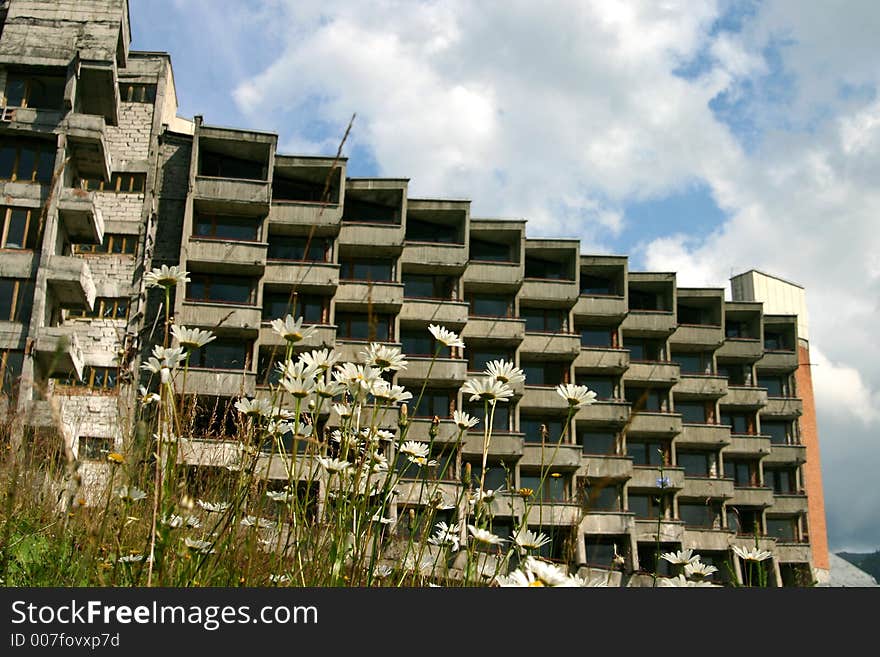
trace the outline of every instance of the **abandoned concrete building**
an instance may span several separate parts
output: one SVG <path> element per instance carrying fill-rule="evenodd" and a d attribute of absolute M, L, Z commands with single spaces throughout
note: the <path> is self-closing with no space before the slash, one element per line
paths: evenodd
<path fill-rule="evenodd" d="M 20 415 L 26 428 L 57 427 L 93 487 L 104 478 L 108 450 L 122 450 L 137 395 L 140 362 L 157 331 L 142 274 L 162 264 L 182 266 L 192 279 L 172 302 L 175 321 L 218 334 L 190 366 L 188 389 L 214 402 L 261 395 L 271 375 L 273 352 L 283 343 L 267 322 L 287 314 L 295 292 L 297 313 L 319 328 L 299 349 L 332 346 L 352 360 L 369 339 L 402 347 L 410 365 L 394 381 L 410 388 L 422 384 L 434 346 L 425 327 L 435 322 L 461 334 L 467 347 L 437 361 L 421 404 L 411 410 L 410 439 L 426 439 L 433 416 L 448 424 L 454 407 L 482 414 L 461 397 L 460 386 L 491 359 L 507 358 L 523 369 L 528 379 L 496 419 L 485 486 L 502 487 L 509 471 L 517 487 L 535 488 L 547 507 L 542 530 L 553 536 L 544 556 L 557 557 L 563 537 L 574 537 L 576 566 L 609 564 L 617 545 L 635 571 L 653 571 L 657 527 L 664 551 L 691 548 L 724 577 L 737 576 L 721 567 L 735 545 L 772 551 L 772 577 L 778 586 L 823 578 L 828 560 L 803 288 L 754 270 L 733 277 L 731 301 L 722 288 L 678 288 L 675 273 L 630 271 L 627 256 L 581 254 L 579 240 L 526 237 L 526 221 L 470 217 L 469 201 L 409 198 L 406 179 L 348 178 L 345 159 L 276 153 L 277 135 L 179 118 L 170 55 L 132 50 L 126 0 L 8 0 L 0 4 L 0 203 L 0 364 L 6 413 Z M 562 433 L 567 408 L 552 388 L 561 381 L 587 385 L 600 400 L 579 410 L 551 464 L 542 462 L 542 424 L 556 437 Z M 206 424 L 202 435 L 183 436 L 192 465 L 208 467 L 211 451 L 223 446 L 222 430 Z M 461 458 L 478 470 L 481 435 L 465 442 Z M 539 487 L 542 464 L 554 474 Z"/>

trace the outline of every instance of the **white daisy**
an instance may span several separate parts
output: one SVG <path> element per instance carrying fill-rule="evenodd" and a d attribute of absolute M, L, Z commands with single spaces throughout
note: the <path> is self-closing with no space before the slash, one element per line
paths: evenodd
<path fill-rule="evenodd" d="M 589 390 L 586 386 L 571 384 L 561 384 L 556 387 L 557 393 L 567 402 L 570 407 L 579 408 L 594 403 L 596 399 L 596 393 Z"/>
<path fill-rule="evenodd" d="M 702 563 L 699 560 L 691 563 L 685 564 L 684 573 L 688 578 L 693 577 L 703 578 L 711 576 L 711 575 L 719 570 L 714 566 Z"/>
<path fill-rule="evenodd" d="M 691 580 L 686 579 L 684 575 L 680 574 L 675 577 L 669 578 L 660 578 L 658 581 L 660 582 L 660 586 L 665 587 L 714 587 L 716 586 L 707 581 Z"/>
<path fill-rule="evenodd" d="M 488 378 L 472 378 L 465 382 L 461 389 L 462 393 L 470 395 L 469 401 L 488 401 L 493 403 L 497 401 L 507 402 L 513 395 L 513 391 L 507 384 Z"/>
<path fill-rule="evenodd" d="M 292 315 L 287 315 L 284 319 L 274 319 L 270 324 L 272 329 L 287 342 L 292 343 L 297 343 L 311 336 L 318 328 L 314 326 L 303 326 L 303 318 L 301 317 L 294 319 Z"/>
<path fill-rule="evenodd" d="M 273 412 L 273 407 L 270 401 L 266 399 L 251 399 L 243 398 L 236 401 L 234 405 L 235 409 L 247 416 L 254 417 L 270 417 Z"/>
<path fill-rule="evenodd" d="M 745 561 L 761 562 L 773 556 L 772 553 L 768 551 L 756 548 L 752 549 L 745 549 L 735 545 L 732 548 L 735 554 Z"/>
<path fill-rule="evenodd" d="M 231 505 L 229 502 L 208 502 L 198 499 L 196 502 L 200 507 L 206 511 L 211 512 L 223 512 L 229 509 Z"/>
<path fill-rule="evenodd" d="M 520 550 L 535 550 L 551 542 L 551 539 L 545 534 L 541 532 L 536 533 L 526 529 L 522 529 L 511 537 Z"/>
<path fill-rule="evenodd" d="M 332 349 L 320 349 L 300 354 L 298 359 L 310 368 L 317 371 L 326 371 L 332 368 L 341 359 L 341 354 Z"/>
<path fill-rule="evenodd" d="M 188 273 L 177 266 L 171 266 L 163 265 L 159 268 L 155 268 L 144 274 L 143 279 L 146 287 L 163 287 L 167 288 L 183 284 L 190 281 Z"/>
<path fill-rule="evenodd" d="M 126 486 L 124 485 L 117 489 L 117 494 L 120 499 L 132 502 L 135 502 L 147 498 L 147 493 L 134 486 Z"/>
<path fill-rule="evenodd" d="M 494 360 L 487 363 L 486 372 L 492 379 L 510 385 L 526 381 L 523 370 L 517 367 L 513 363 L 503 360 Z"/>
<path fill-rule="evenodd" d="M 453 413 L 453 420 L 460 430 L 464 431 L 474 427 L 479 423 L 479 419 L 474 417 L 463 411 L 455 410 Z"/>
<path fill-rule="evenodd" d="M 489 531 L 481 528 L 478 528 L 473 525 L 468 525 L 468 530 L 475 541 L 491 545 L 499 545 L 507 541 Z"/>
<path fill-rule="evenodd" d="M 406 369 L 407 363 L 404 356 L 399 348 L 386 346 L 379 343 L 371 343 L 366 351 L 360 353 L 364 364 L 377 368 L 381 371 L 385 371 L 392 370 L 397 371 Z"/>
<path fill-rule="evenodd" d="M 450 348 L 454 347 L 465 348 L 465 345 L 462 339 L 454 332 L 450 331 L 439 325 L 430 324 L 428 328 L 429 331 L 437 341 Z"/>
<path fill-rule="evenodd" d="M 195 551 L 205 554 L 211 554 L 216 551 L 212 548 L 212 542 L 209 541 L 193 539 L 186 537 L 184 541 L 186 547 Z"/>
<path fill-rule="evenodd" d="M 318 457 L 317 460 L 324 469 L 330 474 L 337 473 L 341 474 L 351 466 L 350 462 L 334 458 Z"/>
<path fill-rule="evenodd" d="M 172 325 L 171 331 L 176 342 L 180 347 L 187 349 L 194 349 L 199 348 L 207 344 L 216 339 L 212 332 L 195 328 L 188 328 L 184 326 Z"/>
<path fill-rule="evenodd" d="M 399 453 L 411 456 L 423 458 L 429 456 L 429 447 L 427 444 L 416 441 L 406 441 L 398 449 Z"/>
<path fill-rule="evenodd" d="M 435 525 L 436 529 L 434 535 L 428 539 L 428 542 L 434 545 L 442 547 L 450 547 L 453 552 L 459 550 L 460 541 L 459 537 L 460 529 L 457 523 L 449 525 L 442 521 Z"/>
<path fill-rule="evenodd" d="M 679 550 L 680 551 L 661 554 L 661 558 L 674 565 L 682 565 L 691 563 L 699 560 L 699 556 L 694 556 L 692 549 Z"/>

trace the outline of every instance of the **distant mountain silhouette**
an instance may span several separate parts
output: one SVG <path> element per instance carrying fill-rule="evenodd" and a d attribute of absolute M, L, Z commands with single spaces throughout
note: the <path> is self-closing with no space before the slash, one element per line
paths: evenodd
<path fill-rule="evenodd" d="M 880 549 L 872 553 L 860 553 L 840 552 L 836 553 L 842 558 L 866 572 L 875 578 L 880 583 Z"/>

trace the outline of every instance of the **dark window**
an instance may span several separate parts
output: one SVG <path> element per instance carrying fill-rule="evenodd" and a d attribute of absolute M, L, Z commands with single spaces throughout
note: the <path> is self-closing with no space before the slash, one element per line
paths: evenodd
<path fill-rule="evenodd" d="M 329 262 L 331 251 L 331 243 L 329 239 L 315 237 L 310 240 L 306 237 L 298 237 L 270 234 L 268 240 L 267 258 L 272 260 L 323 262 Z"/>
<path fill-rule="evenodd" d="M 322 201 L 325 187 L 325 183 L 303 178 L 298 178 L 280 175 L 276 169 L 272 183 L 272 201 L 293 201 L 317 203 Z M 331 195 L 336 196 L 336 187 L 327 190 Z"/>
<path fill-rule="evenodd" d="M 753 413 L 734 413 L 722 411 L 720 415 L 722 425 L 727 425 L 731 427 L 731 434 L 738 435 L 753 435 L 755 432 L 755 417 Z"/>
<path fill-rule="evenodd" d="M 404 287 L 404 297 L 409 298 L 425 298 L 449 300 L 455 298 L 456 285 L 457 281 L 455 277 L 406 273 L 401 274 Z"/>
<path fill-rule="evenodd" d="M 186 292 L 188 300 L 197 301 L 253 305 L 255 298 L 255 279 L 247 277 L 223 276 L 193 273 L 189 275 L 192 280 L 187 285 Z"/>
<path fill-rule="evenodd" d="M 156 89 L 156 84 L 125 83 L 120 83 L 120 98 L 122 102 L 155 103 Z"/>
<path fill-rule="evenodd" d="M 526 330 L 532 332 L 559 332 L 567 329 L 567 312 L 557 309 L 533 308 L 520 307 L 520 318 L 526 320 Z"/>
<path fill-rule="evenodd" d="M 744 488 L 759 487 L 759 471 L 757 461 L 751 460 L 740 460 L 726 459 L 724 465 L 724 472 L 725 478 L 734 480 L 734 487 Z"/>
<path fill-rule="evenodd" d="M 677 362 L 680 366 L 680 372 L 684 375 L 711 375 L 713 371 L 712 352 L 681 352 L 672 354 L 671 358 L 673 362 Z"/>
<path fill-rule="evenodd" d="M 798 492 L 797 485 L 797 472 L 796 468 L 765 468 L 764 473 L 766 485 L 771 488 L 778 494 L 793 494 Z"/>
<path fill-rule="evenodd" d="M 658 311 L 665 310 L 662 297 L 656 293 L 629 288 L 629 310 L 639 310 Z"/>
<path fill-rule="evenodd" d="M 406 224 L 406 233 L 405 237 L 406 241 L 437 243 L 461 244 L 463 239 L 459 236 L 459 228 L 453 225 L 429 222 L 408 217 Z"/>
<path fill-rule="evenodd" d="M 361 223 L 374 223 L 400 225 L 400 204 L 387 204 L 358 199 L 350 192 L 346 195 L 342 220 L 346 222 Z"/>
<path fill-rule="evenodd" d="M 709 452 L 678 450 L 676 456 L 677 465 L 683 468 L 686 477 L 709 477 L 716 462 L 716 457 L 714 453 Z"/>
<path fill-rule="evenodd" d="M 659 576 L 664 577 L 671 577 L 676 574 L 674 565 L 661 557 L 662 553 L 674 552 L 680 549 L 680 545 L 673 543 L 660 543 L 659 545 L 655 544 L 638 544 L 638 554 L 640 571 L 648 573 L 655 573 Z"/>
<path fill-rule="evenodd" d="M 555 445 L 559 442 L 563 432 L 564 424 L 564 419 L 542 416 L 520 416 L 520 432 L 524 434 L 525 443 L 540 443 L 544 442 L 549 445 Z M 542 425 L 546 426 L 547 432 L 546 438 L 544 438 L 541 429 Z"/>
<path fill-rule="evenodd" d="M 616 345 L 616 330 L 610 327 L 604 327 L 600 326 L 592 327 L 581 326 L 579 330 L 581 337 L 581 345 L 587 347 L 603 347 L 614 348 Z"/>
<path fill-rule="evenodd" d="M 611 400 L 620 398 L 617 393 L 619 380 L 619 377 L 613 376 L 587 375 L 578 375 L 576 378 L 577 385 L 582 385 L 586 386 L 597 394 L 597 400 Z"/>
<path fill-rule="evenodd" d="M 305 323 L 312 324 L 327 324 L 329 309 L 329 297 L 325 296 L 288 292 L 264 291 L 262 311 L 262 320 L 269 320 L 284 318 L 289 314 L 296 318 L 303 317 Z"/>
<path fill-rule="evenodd" d="M 492 242 L 478 239 L 471 237 L 470 242 L 469 255 L 469 259 L 476 261 L 499 262 L 511 262 L 515 261 L 513 254 L 513 246 L 505 243 Z"/>
<path fill-rule="evenodd" d="M 662 413 L 668 411 L 668 389 L 664 388 L 643 388 L 626 385 L 625 388 L 625 398 L 632 406 L 634 411 Z"/>
<path fill-rule="evenodd" d="M 514 363 L 514 352 L 502 349 L 495 350 L 491 350 L 480 348 L 473 348 L 469 344 L 465 350 L 468 360 L 468 371 L 475 372 L 484 371 L 490 361 L 503 360 L 510 363 Z"/>
<path fill-rule="evenodd" d="M 62 386 L 73 387 L 82 387 L 89 388 L 95 391 L 111 391 L 116 389 L 118 384 L 118 368 L 110 367 L 84 366 L 82 381 L 78 381 L 76 378 L 71 376 L 58 379 L 58 384 Z"/>
<path fill-rule="evenodd" d="M 592 566 L 609 569 L 613 568 L 615 553 L 627 557 L 629 553 L 630 540 L 629 536 L 590 535 L 586 534 L 584 538 L 586 558 L 586 563 Z"/>
<path fill-rule="evenodd" d="M 138 235 L 124 234 L 105 233 L 101 244 L 74 244 L 73 249 L 74 253 L 79 254 L 93 254 L 102 255 L 106 254 L 117 255 L 131 255 L 135 254 L 139 240 Z"/>
<path fill-rule="evenodd" d="M 34 281 L 23 279 L 0 278 L 0 321 L 8 321 L 29 323 L 34 294 Z"/>
<path fill-rule="evenodd" d="M 630 351 L 631 360 L 636 361 L 656 362 L 665 360 L 665 345 L 664 341 L 638 338 L 625 338 L 624 343 L 624 347 Z"/>
<path fill-rule="evenodd" d="M 366 340 L 387 341 L 393 339 L 394 316 L 386 314 L 349 313 L 336 311 L 337 334 L 339 338 L 357 340 Z"/>
<path fill-rule="evenodd" d="M 621 485 L 613 481 L 598 479 L 579 478 L 579 491 L 580 501 L 585 510 L 589 512 L 621 512 L 622 489 Z"/>
<path fill-rule="evenodd" d="M 526 376 L 526 385 L 534 385 L 555 386 L 563 383 L 567 383 L 569 378 L 569 368 L 568 363 L 548 361 L 550 362 L 536 362 L 529 361 L 521 363 L 521 368 Z"/>
<path fill-rule="evenodd" d="M 740 364 L 718 364 L 718 375 L 728 378 L 728 384 L 732 386 L 750 386 L 752 382 L 751 366 Z"/>
<path fill-rule="evenodd" d="M 203 143 L 199 156 L 200 162 L 199 175 L 203 176 L 242 179 L 258 180 L 262 181 L 266 180 L 266 166 L 261 162 L 238 158 L 227 155 L 216 153 L 206 150 Z"/>
<path fill-rule="evenodd" d="M 767 527 L 767 535 L 783 542 L 793 542 L 797 541 L 798 533 L 798 522 L 796 517 L 768 517 L 766 521 Z"/>
<path fill-rule="evenodd" d="M 763 534 L 762 511 L 758 509 L 728 506 L 727 509 L 727 518 L 728 528 L 735 531 L 740 534 L 759 535 Z"/>
<path fill-rule="evenodd" d="M 718 526 L 720 515 L 720 507 L 715 503 L 708 504 L 700 503 L 691 503 L 679 502 L 679 518 L 688 526 L 706 528 L 711 528 Z"/>
<path fill-rule="evenodd" d="M 0 350 L 0 391 L 7 395 L 14 395 L 21 377 L 24 355 L 24 351 L 14 350 Z"/>
<path fill-rule="evenodd" d="M 798 444 L 798 436 L 793 422 L 786 420 L 762 420 L 761 427 L 761 434 L 769 436 L 771 444 L 779 445 L 794 444 Z"/>
<path fill-rule="evenodd" d="M 503 431 L 508 432 L 512 430 L 512 424 L 513 408 L 510 402 L 497 402 L 495 408 L 492 427 L 493 431 Z M 484 415 L 484 410 L 485 406 L 483 402 L 470 402 L 466 400 L 464 404 L 464 411 L 481 421 L 476 428 L 481 429 L 486 426 L 486 421 Z M 489 409 L 489 414 L 492 415 L 492 408 L 490 404 Z"/>
<path fill-rule="evenodd" d="M 514 300 L 512 296 L 500 295 L 478 294 L 471 294 L 467 299 L 469 306 L 469 313 L 471 316 L 484 317 L 511 317 L 513 314 Z"/>
<path fill-rule="evenodd" d="M 95 191 L 117 193 L 142 193 L 145 191 L 146 173 L 136 173 L 116 172 L 111 175 L 110 181 L 106 181 L 95 179 L 83 178 L 79 178 L 75 186 L 88 191 Z"/>
<path fill-rule="evenodd" d="M 487 460 L 486 474 L 484 484 L 485 489 L 494 491 L 502 488 L 506 490 L 513 488 L 513 476 L 514 466 L 511 464 L 506 464 L 502 461 L 493 462 Z M 471 468 L 471 482 L 465 482 L 465 485 L 470 484 L 473 488 L 478 489 L 480 485 L 481 474 L 482 470 L 482 464 L 479 460 L 470 462 Z"/>
<path fill-rule="evenodd" d="M 639 441 L 628 437 L 626 448 L 628 456 L 632 457 L 634 465 L 641 466 L 657 466 L 669 464 L 669 443 L 654 441 Z"/>
<path fill-rule="evenodd" d="M 578 439 L 583 448 L 583 453 L 591 455 L 616 455 L 617 451 L 617 434 L 613 431 L 582 431 L 578 433 Z"/>
<path fill-rule="evenodd" d="M 7 138 L 0 139 L 0 180 L 47 183 L 51 182 L 54 171 L 56 151 L 55 142 L 29 138 Z"/>
<path fill-rule="evenodd" d="M 531 256 L 525 257 L 525 278 L 531 278 L 557 280 L 573 280 L 573 276 L 570 269 L 565 263 L 561 262 L 543 259 Z"/>
<path fill-rule="evenodd" d="M 239 421 L 239 415 L 234 406 L 235 399 L 223 397 L 199 397 L 193 413 L 193 420 L 192 435 L 199 439 L 228 439 L 234 437 L 238 434 L 239 426 L 244 426 Z"/>
<path fill-rule="evenodd" d="M 200 214 L 195 217 L 194 236 L 208 238 L 247 241 L 256 241 L 258 237 L 260 220 L 253 217 L 218 215 L 206 215 Z"/>
<path fill-rule="evenodd" d="M 361 281 L 385 282 L 394 281 L 395 261 L 390 259 L 359 259 L 347 258 L 340 261 L 340 278 L 344 280 Z"/>
<path fill-rule="evenodd" d="M 281 378 L 281 373 L 275 365 L 284 361 L 285 352 L 281 349 L 260 349 L 258 356 L 257 375 L 257 381 L 259 385 L 279 385 Z"/>
<path fill-rule="evenodd" d="M 680 303 L 677 308 L 677 320 L 679 324 L 694 325 L 717 325 L 713 318 L 710 310 L 706 308 L 685 305 Z"/>
<path fill-rule="evenodd" d="M 24 208 L 0 207 L 0 248 L 33 250 L 37 247 L 38 221 L 38 211 Z"/>
<path fill-rule="evenodd" d="M 583 274 L 582 272 L 580 282 L 580 295 L 604 295 L 602 296 L 614 295 L 619 296 L 620 292 L 614 278 L 592 274 Z"/>
<path fill-rule="evenodd" d="M 725 323 L 725 336 L 728 338 L 750 339 L 754 337 L 750 328 L 748 322 L 729 319 Z"/>
<path fill-rule="evenodd" d="M 764 349 L 769 351 L 780 350 L 792 350 L 792 347 L 788 337 L 785 332 L 773 331 L 769 331 L 765 327 L 764 334 Z"/>
<path fill-rule="evenodd" d="M 81 460 L 105 460 L 108 454 L 112 452 L 114 447 L 114 438 L 87 436 L 80 436 L 78 440 L 78 458 Z"/>
<path fill-rule="evenodd" d="M 681 414 L 683 423 L 696 424 L 704 424 L 708 422 L 708 418 L 706 410 L 706 403 L 702 402 L 688 401 L 679 401 L 675 403 L 675 412 Z"/>
<path fill-rule="evenodd" d="M 568 478 L 561 473 L 557 472 L 546 472 L 542 485 L 541 481 L 542 477 L 538 473 L 530 474 L 521 474 L 520 481 L 521 487 L 530 489 L 534 491 L 532 500 L 543 502 L 564 502 L 568 500 L 567 488 L 568 482 Z"/>
<path fill-rule="evenodd" d="M 633 513 L 637 519 L 652 519 L 656 520 L 662 516 L 664 518 L 667 510 L 672 508 L 672 500 L 671 495 L 667 494 L 661 497 L 657 495 L 629 493 L 627 497 L 628 503 L 628 510 Z"/>
<path fill-rule="evenodd" d="M 547 560 L 567 562 L 571 560 L 572 553 L 571 544 L 571 529 L 568 527 L 563 527 L 551 525 L 545 526 L 529 526 L 530 531 L 544 533 L 551 541 L 530 553 Z"/>
<path fill-rule="evenodd" d="M 11 107 L 26 107 L 50 110 L 62 110 L 66 80 L 64 75 L 33 75 L 14 73 L 10 73 L 7 79 L 5 92 L 6 106 Z"/>
<path fill-rule="evenodd" d="M 768 375 L 759 377 L 758 386 L 767 389 L 768 397 L 786 397 L 793 396 L 791 393 L 790 377 L 781 375 L 777 376 L 772 376 Z"/>
<path fill-rule="evenodd" d="M 426 388 L 419 399 L 420 388 L 415 388 L 410 390 L 412 397 L 410 409 L 410 415 L 414 417 L 426 417 L 431 418 L 435 416 L 442 418 L 451 417 L 453 411 L 455 407 L 456 397 L 456 391 L 451 389 Z"/>
<path fill-rule="evenodd" d="M 249 369 L 252 350 L 252 343 L 241 339 L 219 338 L 192 352 L 190 359 L 190 366 L 199 367 L 210 369 L 237 370 Z"/>
<path fill-rule="evenodd" d="M 94 305 L 92 310 L 83 309 L 68 310 L 68 318 L 74 319 L 78 318 L 99 319 L 128 319 L 129 299 L 126 297 L 99 297 L 95 299 Z"/>

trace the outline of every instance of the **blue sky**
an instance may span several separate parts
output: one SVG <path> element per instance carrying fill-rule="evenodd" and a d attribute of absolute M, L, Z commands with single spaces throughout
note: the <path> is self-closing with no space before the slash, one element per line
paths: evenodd
<path fill-rule="evenodd" d="M 280 0 L 246 3 L 229 0 L 131 0 L 133 48 L 171 52 L 183 117 L 202 114 L 208 123 L 275 131 L 283 152 L 333 154 L 351 114 L 358 113 L 347 148 L 350 175 L 410 177 L 410 195 L 472 199 L 472 216 L 526 217 L 530 235 L 579 236 L 584 251 L 630 254 L 632 268 L 677 271 L 679 284 L 725 287 L 730 274 L 756 267 L 803 284 L 807 293 L 830 538 L 833 549 L 880 548 L 880 493 L 869 485 L 880 462 L 880 363 L 873 330 L 880 290 L 880 237 L 875 229 L 880 210 L 880 104 L 877 93 L 880 82 L 880 3 L 855 0 L 833 2 L 684 0 L 661 3 L 596 0 L 527 2 Z"/>

